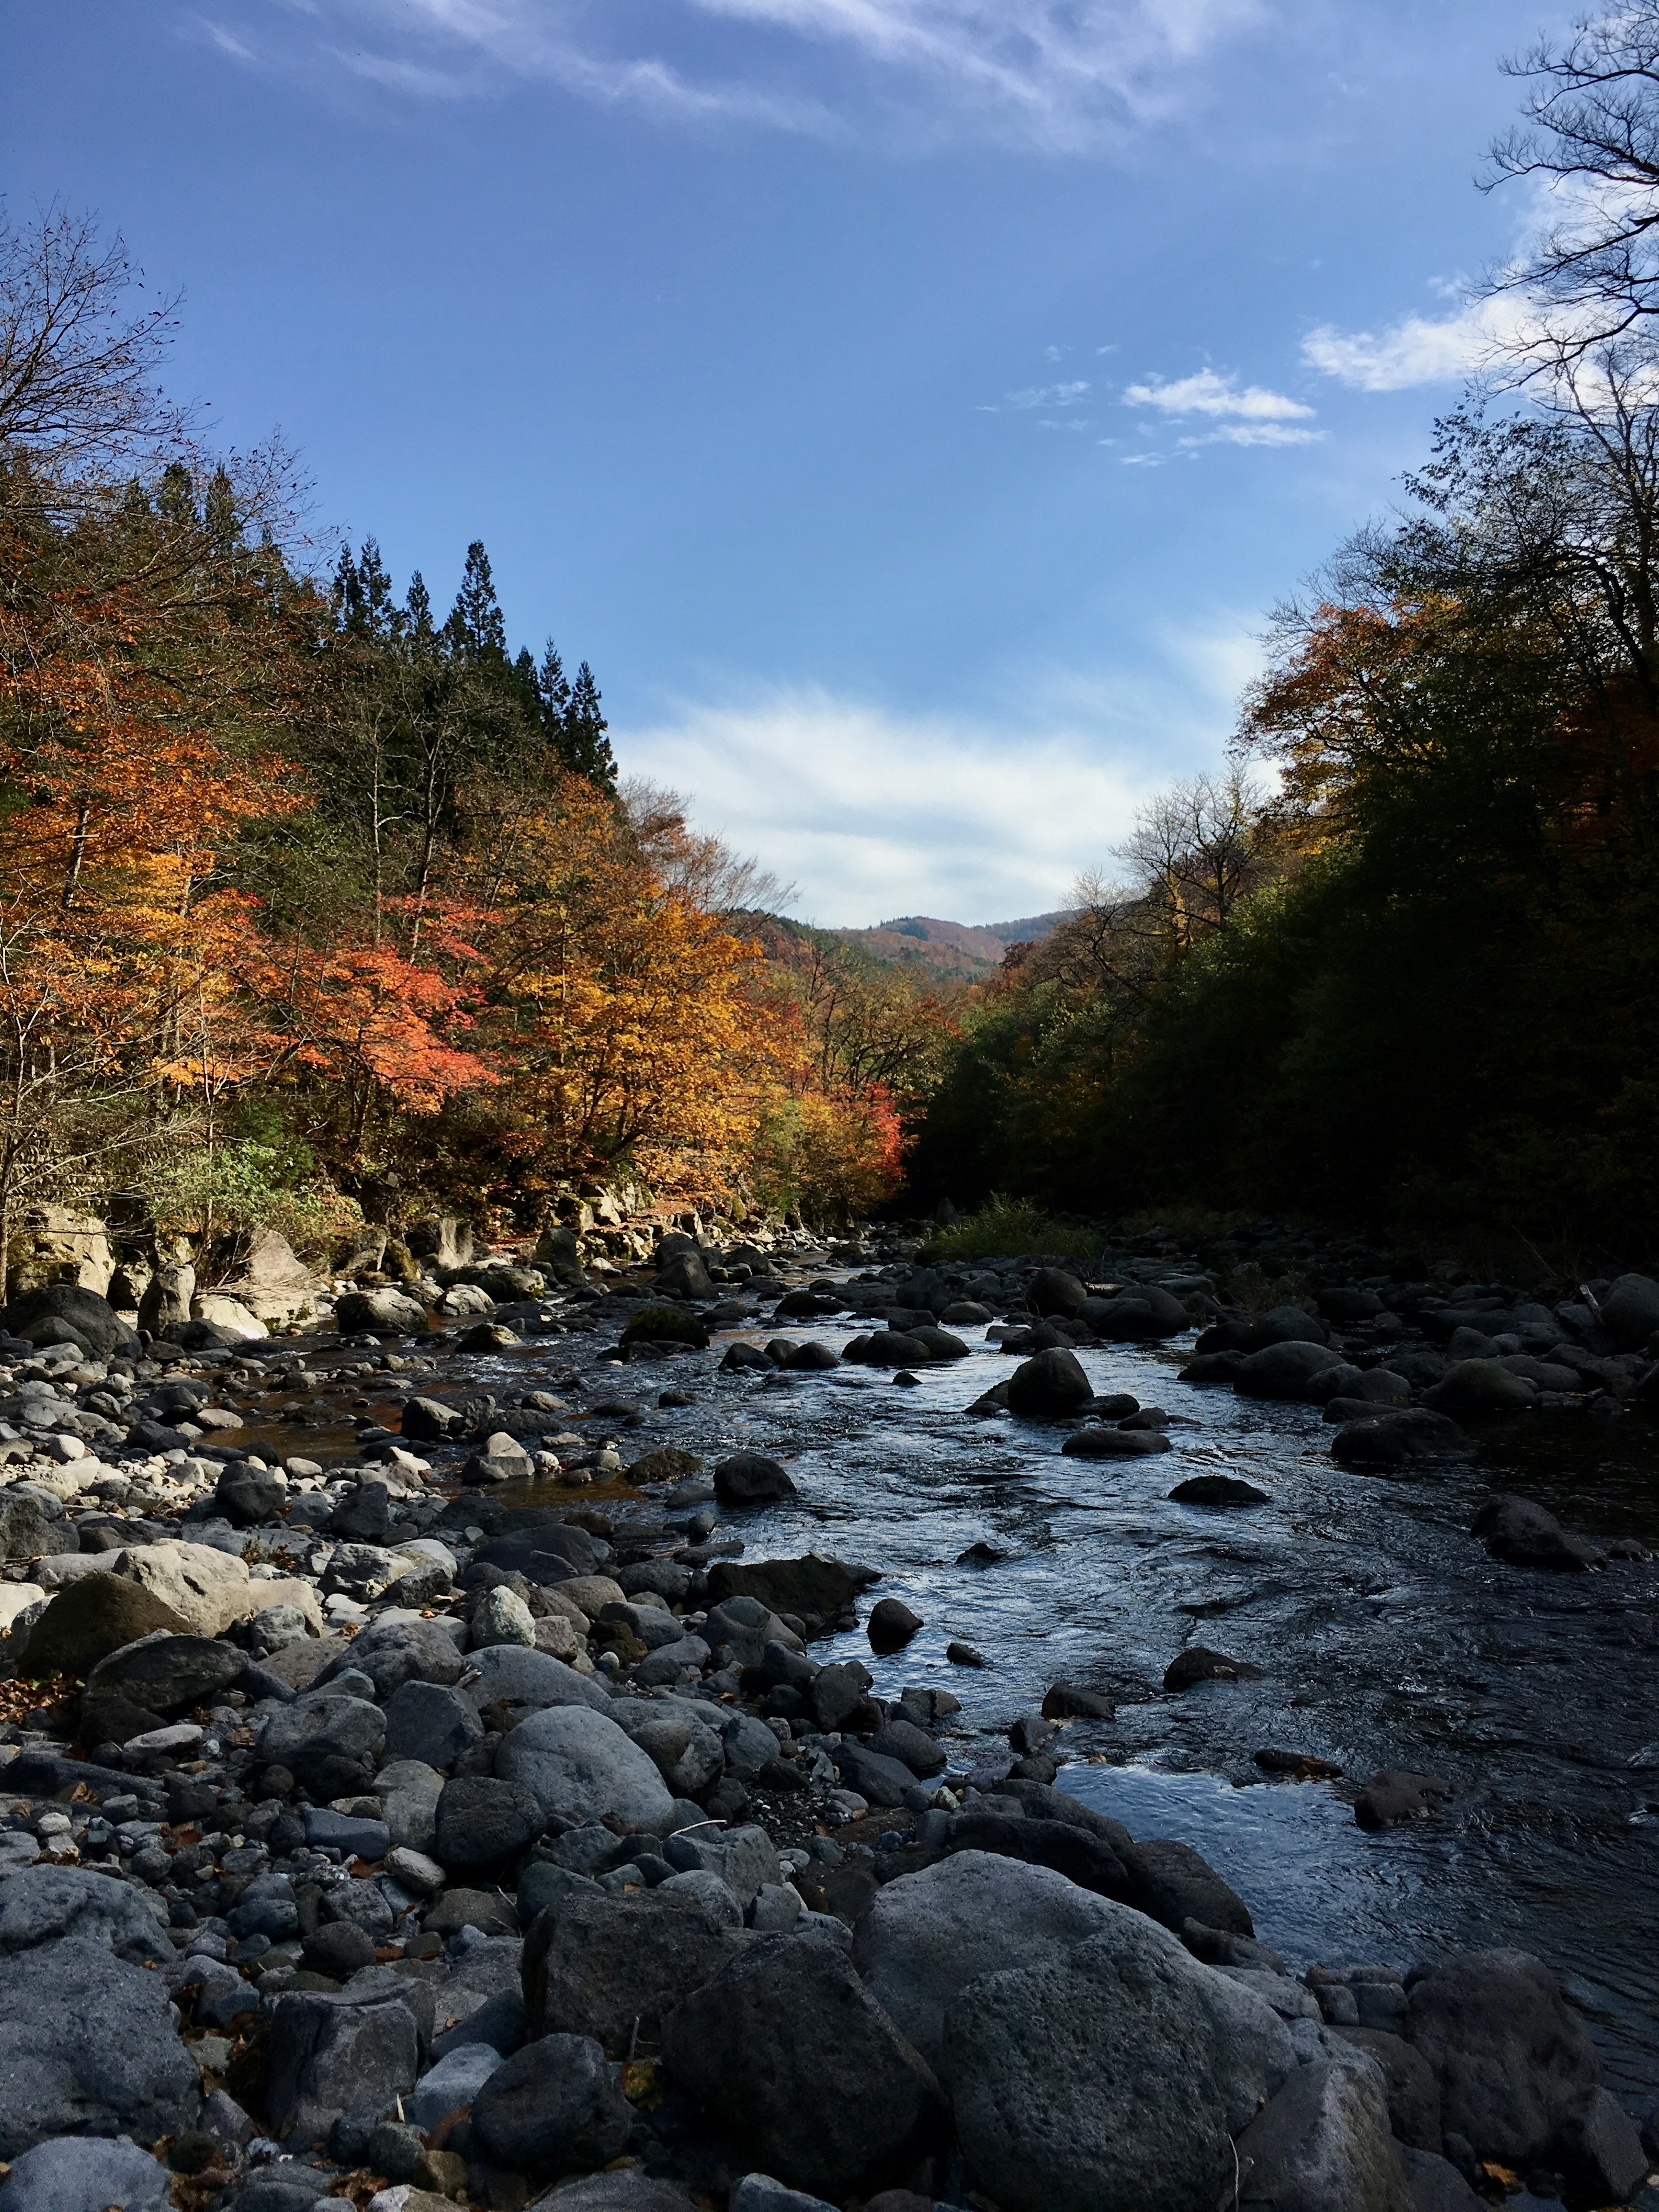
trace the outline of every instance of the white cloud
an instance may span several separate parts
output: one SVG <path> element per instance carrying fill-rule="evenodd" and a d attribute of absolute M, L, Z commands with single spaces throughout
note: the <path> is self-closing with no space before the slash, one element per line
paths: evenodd
<path fill-rule="evenodd" d="M 1076 380 L 1047 386 L 1030 388 L 1005 395 L 1004 405 L 1017 410 L 1064 408 L 1077 404 L 1090 392 L 1090 384 L 1085 380 Z"/>
<path fill-rule="evenodd" d="M 847 110 L 872 89 L 910 141 L 941 129 L 1018 141 L 1051 151 L 1084 151 L 1172 112 L 1188 73 L 1223 40 L 1265 20 L 1270 0 L 664 0 L 664 38 L 649 42 L 667 51 L 624 52 L 615 9 L 596 0 L 310 0 L 301 12 L 353 37 L 328 39 L 318 50 L 339 64 L 413 93 L 437 88 L 428 73 L 450 69 L 472 91 L 478 64 L 499 78 L 540 79 L 599 102 L 626 102 L 681 118 L 732 119 L 820 135 L 844 126 L 820 57 L 836 50 L 866 65 L 860 89 L 850 82 L 841 104 Z M 698 16 L 748 27 L 751 49 L 730 77 L 706 76 L 670 58 Z"/>
<path fill-rule="evenodd" d="M 1287 447 L 1322 441 L 1326 432 L 1275 422 L 1247 422 L 1227 423 L 1201 437 L 1184 436 L 1176 442 L 1183 447 L 1224 444 L 1248 447 Z"/>
<path fill-rule="evenodd" d="M 1239 418 L 1254 422 L 1277 422 L 1312 418 L 1314 409 L 1285 395 L 1255 385 L 1240 389 L 1235 377 L 1206 369 L 1180 380 L 1168 381 L 1156 379 L 1127 386 L 1122 396 L 1126 405 L 1154 407 L 1170 417 L 1191 415 Z"/>
<path fill-rule="evenodd" d="M 697 820 L 800 888 L 795 910 L 828 926 L 865 926 L 890 913 L 925 912 L 970 922 L 1047 910 L 1063 902 L 1079 872 L 1103 864 L 1152 789 L 1215 763 L 1233 723 L 1237 695 L 1261 667 L 1261 646 L 1243 617 L 1231 615 L 1206 624 L 1166 628 L 1152 639 L 1154 659 L 1142 669 L 1103 675 L 1060 669 L 1028 672 L 983 716 L 904 712 L 812 687 L 783 688 L 724 702 L 678 702 L 658 721 L 612 729 L 623 768 L 682 791 Z"/>

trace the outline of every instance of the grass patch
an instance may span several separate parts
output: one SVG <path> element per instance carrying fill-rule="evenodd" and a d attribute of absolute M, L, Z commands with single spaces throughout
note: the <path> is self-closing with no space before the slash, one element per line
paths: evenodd
<path fill-rule="evenodd" d="M 1039 1255 L 1091 1261 L 1098 1259 L 1104 1240 L 1102 1230 L 1048 1214 L 1034 1204 L 993 1194 L 984 1206 L 933 1234 L 922 1257 L 930 1261 Z"/>

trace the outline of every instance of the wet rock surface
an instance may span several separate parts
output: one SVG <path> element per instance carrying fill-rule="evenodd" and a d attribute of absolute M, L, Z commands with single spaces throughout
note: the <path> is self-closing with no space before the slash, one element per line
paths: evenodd
<path fill-rule="evenodd" d="M 798 1235 L 753 1256 L 674 1239 L 637 1278 L 582 1282 L 573 1245 L 540 1269 L 508 1253 L 341 1297 L 333 1320 L 276 1340 L 154 1306 L 147 1342 L 83 1291 L 27 1312 L 0 1351 L 3 1659 L 15 1686 L 0 1740 L 0 2196 L 40 2212 L 160 2203 L 158 2156 L 202 2188 L 191 2212 L 304 2212 L 330 2191 L 415 2212 L 456 2201 L 513 2212 L 552 2185 L 568 2212 L 803 2205 L 1150 2208 L 1464 2206 L 1486 2160 L 1580 2212 L 1634 2197 L 1648 2163 L 1635 2113 L 1656 2087 L 1654 1965 L 1632 1931 L 1653 1914 L 1659 1767 L 1649 1322 L 1659 1287 L 1633 1276 L 1550 1305 L 1505 1287 L 1417 1283 L 1309 1249 L 1299 1294 L 1265 1299 L 1213 1257 L 1121 1249 L 1097 1261 L 918 1266 L 897 1241 L 830 1254 Z M 58 2148 L 122 2137 L 126 2164 L 66 2160 Z"/>

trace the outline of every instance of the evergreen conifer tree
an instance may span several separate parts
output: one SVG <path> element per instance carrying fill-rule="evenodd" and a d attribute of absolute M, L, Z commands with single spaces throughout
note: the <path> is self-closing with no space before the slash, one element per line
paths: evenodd
<path fill-rule="evenodd" d="M 568 767 L 603 789 L 615 791 L 617 769 L 607 734 L 608 725 L 601 709 L 601 696 L 588 664 L 583 661 L 570 690 L 568 703 L 564 711 L 562 750 Z"/>
<path fill-rule="evenodd" d="M 507 662 L 507 645 L 504 620 L 495 595 L 489 558 L 482 541 L 473 541 L 468 548 L 461 585 L 446 628 L 453 649 L 465 658 L 501 665 Z"/>
<path fill-rule="evenodd" d="M 434 631 L 430 599 L 421 572 L 417 569 L 412 574 L 407 601 L 406 617 L 411 638 L 418 649 L 430 650 L 434 640 Z"/>

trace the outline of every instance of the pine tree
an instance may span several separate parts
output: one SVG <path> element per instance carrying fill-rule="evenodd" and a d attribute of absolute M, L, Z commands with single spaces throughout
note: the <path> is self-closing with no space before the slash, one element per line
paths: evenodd
<path fill-rule="evenodd" d="M 362 590 L 356 566 L 349 544 L 342 550 L 333 580 L 332 595 L 337 617 L 343 629 L 359 632 L 366 624 Z"/>
<path fill-rule="evenodd" d="M 583 661 L 570 690 L 569 700 L 563 716 L 562 755 L 569 769 L 605 791 L 615 791 L 617 769 L 607 735 L 608 724 L 601 710 L 601 696 L 588 664 Z"/>
<path fill-rule="evenodd" d="M 434 633 L 430 598 L 420 571 L 416 569 L 412 575 L 407 600 L 406 617 L 410 635 L 417 649 L 429 651 L 434 641 Z"/>
<path fill-rule="evenodd" d="M 538 678 L 538 689 L 543 712 L 543 719 L 550 740 L 556 745 L 562 744 L 565 716 L 570 702 L 570 684 L 563 672 L 562 661 L 550 636 L 546 642 L 544 659 Z"/>
<path fill-rule="evenodd" d="M 377 542 L 372 538 L 364 539 L 357 567 L 357 581 L 367 625 L 380 635 L 396 635 L 401 626 L 401 616 L 395 604 L 391 577 L 384 564 Z"/>
<path fill-rule="evenodd" d="M 473 541 L 468 548 L 461 585 L 445 629 L 453 650 L 465 658 L 502 664 L 507 659 L 504 620 L 495 592 L 489 562 L 482 541 Z"/>

